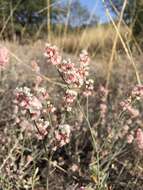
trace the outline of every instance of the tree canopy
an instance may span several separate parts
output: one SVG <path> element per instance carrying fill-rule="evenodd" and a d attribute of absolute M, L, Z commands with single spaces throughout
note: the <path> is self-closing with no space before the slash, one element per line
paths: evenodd
<path fill-rule="evenodd" d="M 11 36 L 15 34 L 17 35 L 17 34 L 21 36 L 23 33 L 29 36 L 30 36 L 34 34 L 39 30 L 40 30 L 45 33 L 47 32 L 47 21 L 48 13 L 47 15 L 48 7 L 48 0 L 0 0 L 0 10 L 1 8 L 0 15 L 0 37 L 4 36 L 6 37 Z M 93 19 L 90 20 L 90 23 L 87 23 L 88 19 L 89 19 L 90 15 L 89 11 L 83 6 L 81 4 L 79 0 L 73 0 L 71 4 L 70 5 L 66 2 L 71 2 L 69 1 L 64 1 L 67 3 L 59 3 L 55 0 L 50 0 L 50 21 L 51 25 L 62 24 L 64 25 L 68 16 L 68 10 L 69 12 L 69 16 L 68 23 L 69 27 L 81 26 L 89 24 L 93 24 L 92 25 L 97 23 L 97 18 L 94 14 Z M 54 26 L 53 29 L 55 28 Z"/>
<path fill-rule="evenodd" d="M 127 4 L 124 14 L 124 19 L 127 24 L 132 26 L 133 30 L 134 37 L 135 36 L 141 36 L 143 33 L 143 0 L 128 0 L 127 3 Z M 111 8 L 112 6 L 112 9 L 115 13 L 114 7 L 113 9 L 112 3 L 113 3 L 116 9 L 120 12 L 122 8 L 124 1 L 125 0 L 108 0 L 108 3 Z"/>

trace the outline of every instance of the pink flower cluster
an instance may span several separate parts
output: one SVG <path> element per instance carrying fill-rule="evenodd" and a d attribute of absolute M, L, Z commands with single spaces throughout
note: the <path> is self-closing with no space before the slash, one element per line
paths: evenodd
<path fill-rule="evenodd" d="M 43 80 L 40 74 L 40 68 L 36 61 L 32 61 L 32 68 L 37 74 L 34 88 L 32 89 L 25 87 L 16 89 L 14 94 L 15 96 L 14 105 L 15 103 L 15 116 L 17 124 L 21 125 L 24 130 L 28 129 L 29 133 L 34 132 L 37 139 L 41 140 L 47 137 L 48 139 L 50 136 L 50 144 L 55 148 L 63 146 L 69 142 L 70 134 L 71 130 L 69 124 L 60 124 L 57 118 L 56 113 L 56 109 L 51 102 L 49 95 L 46 89 L 42 87 L 40 87 Z M 80 91 L 85 95 L 83 96 L 91 96 L 94 88 L 94 81 L 91 79 L 86 79 L 89 75 L 89 64 L 90 60 L 87 51 L 83 50 L 80 55 L 79 62 L 79 66 L 73 63 L 70 59 L 64 61 L 61 56 L 57 47 L 46 44 L 45 52 L 44 54 L 49 62 L 55 65 L 61 77 L 64 81 L 66 83 L 67 89 L 63 98 L 63 105 L 64 111 L 71 111 L 75 101 Z M 55 126 L 51 126 L 49 120 L 46 119 L 49 118 L 49 112 L 53 117 L 55 122 Z"/>
<path fill-rule="evenodd" d="M 37 139 L 42 140 L 44 138 L 46 138 L 44 137 L 48 134 L 49 126 L 50 128 L 49 124 L 50 126 L 49 121 L 47 121 L 43 119 L 39 119 L 37 122 L 35 121 L 36 122 L 35 125 L 36 125 L 38 130 L 37 130 L 35 134 L 37 138 Z"/>
<path fill-rule="evenodd" d="M 143 151 L 143 131 L 139 128 L 138 127 L 136 134 L 136 138 L 135 139 L 137 147 L 139 150 Z"/>
<path fill-rule="evenodd" d="M 55 46 L 51 46 L 51 45 L 47 43 L 46 46 L 44 55 L 46 56 L 49 62 L 50 62 L 54 65 L 59 65 L 61 62 L 62 57 L 60 55 L 57 47 Z"/>
<path fill-rule="evenodd" d="M 7 48 L 5 47 L 0 47 L 0 67 L 4 67 L 8 64 L 9 60 L 9 53 Z"/>
<path fill-rule="evenodd" d="M 132 102 L 131 98 L 128 98 L 128 99 L 121 102 L 120 105 L 122 107 L 123 111 L 127 111 L 132 118 L 135 118 L 139 116 L 139 111 L 135 108 L 132 106 L 131 102 Z"/>
<path fill-rule="evenodd" d="M 121 107 L 122 107 L 123 111 L 127 111 L 127 112 L 131 117 L 130 119 L 132 123 L 132 118 L 134 119 L 139 117 L 140 115 L 140 114 L 139 110 L 135 108 L 134 104 L 136 103 L 136 100 L 140 100 L 143 96 L 143 87 L 142 85 L 138 85 L 136 86 L 135 86 L 131 92 L 131 95 L 125 100 L 120 103 Z M 143 150 L 143 133 L 142 129 L 138 128 L 137 129 L 135 133 L 134 130 L 130 130 L 130 134 L 128 135 L 127 136 L 127 141 L 129 144 L 133 142 L 135 142 L 137 149 L 141 151 Z M 138 120 L 137 120 L 139 124 L 141 122 L 142 123 L 140 119 Z"/>
<path fill-rule="evenodd" d="M 70 59 L 66 60 L 62 60 L 62 58 L 59 53 L 59 51 L 56 46 L 52 46 L 49 44 L 47 44 L 45 49 L 45 53 L 44 54 L 53 65 L 56 65 L 58 70 L 64 79 L 65 82 L 69 85 L 71 85 L 75 87 L 81 87 L 86 79 L 86 78 L 89 74 L 89 64 L 90 60 L 88 54 L 86 50 L 83 50 L 80 55 L 79 63 L 80 67 L 75 66 L 75 64 L 71 62 L 71 60 Z"/>
<path fill-rule="evenodd" d="M 72 63 L 70 59 L 68 60 L 62 60 L 64 61 L 60 64 L 58 69 L 62 76 L 63 76 L 64 80 L 68 85 L 76 87 L 81 87 L 83 85 L 84 79 L 81 73 L 80 73 L 78 68 L 76 68 L 74 63 Z"/>
<path fill-rule="evenodd" d="M 94 81 L 91 79 L 87 79 L 85 82 L 85 87 L 83 93 L 84 96 L 87 97 L 92 95 L 93 93 L 94 88 L 93 84 L 94 86 Z"/>
<path fill-rule="evenodd" d="M 129 134 L 128 136 L 127 134 L 127 140 L 128 144 L 131 144 L 133 142 L 134 138 L 133 134 Z"/>
<path fill-rule="evenodd" d="M 29 126 L 36 125 L 35 127 L 36 127 L 39 133 L 37 133 L 37 138 L 39 139 L 43 139 L 47 134 L 46 130 L 49 123 L 47 120 L 41 119 L 47 114 L 50 112 L 49 108 L 49 104 L 47 104 L 48 98 L 49 98 L 49 94 L 47 93 L 46 89 L 40 87 L 33 92 L 35 92 L 35 96 L 31 91 L 31 89 L 27 87 L 22 87 L 24 88 L 16 88 L 15 93 L 14 91 L 15 98 L 13 102 L 14 102 L 15 106 L 15 113 L 16 122 L 20 124 L 20 126 L 22 122 L 22 124 L 23 129 L 25 125 Z M 25 121 L 27 117 L 28 119 L 29 117 L 29 121 L 25 122 L 22 121 Z M 32 129 L 27 130 L 30 131 L 33 129 L 35 132 L 35 129 L 32 128 Z M 54 105 L 53 108 L 54 110 Z"/>
<path fill-rule="evenodd" d="M 106 123 L 105 122 L 105 119 L 107 111 L 107 105 L 106 98 L 108 94 L 108 90 L 103 86 L 101 85 L 99 89 L 100 103 L 100 116 L 102 120 L 102 124 Z"/>
<path fill-rule="evenodd" d="M 40 71 L 40 68 L 35 60 L 34 59 L 31 63 L 32 69 L 37 73 L 41 72 Z"/>
<path fill-rule="evenodd" d="M 81 89 L 82 86 L 84 86 L 84 90 L 83 95 L 87 97 L 88 96 L 92 95 L 93 89 L 94 91 L 94 85 L 93 87 L 94 81 L 91 79 L 87 79 L 87 78 L 89 75 L 89 63 L 90 61 L 89 56 L 86 50 L 83 50 L 80 55 L 79 62 L 79 67 L 73 63 L 70 59 L 66 60 L 63 60 L 59 53 L 59 51 L 56 46 L 52 46 L 49 44 L 47 44 L 45 49 L 45 53 L 44 54 L 53 65 L 56 65 L 56 67 L 62 78 L 68 87 L 70 89 L 73 87 L 76 88 Z M 67 107 L 67 111 L 71 111 L 71 106 L 76 98 L 77 96 L 77 92 L 74 90 L 69 90 L 65 93 L 64 100 L 65 107 Z"/>
<path fill-rule="evenodd" d="M 71 111 L 72 107 L 73 104 L 77 96 L 77 92 L 73 90 L 67 89 L 64 97 L 63 98 L 64 103 L 64 107 L 66 110 L 67 111 Z"/>
<path fill-rule="evenodd" d="M 71 131 L 70 126 L 66 124 L 61 125 L 63 124 L 59 125 L 58 127 L 54 132 L 54 137 L 55 137 L 54 139 L 54 143 L 55 145 L 53 149 L 55 150 L 58 148 L 56 147 L 61 147 L 67 144 L 68 142 L 69 144 L 70 139 L 70 135 Z"/>
<path fill-rule="evenodd" d="M 134 97 L 139 100 L 142 96 L 143 98 L 143 85 L 138 85 L 134 87 L 131 93 L 131 96 Z"/>
<path fill-rule="evenodd" d="M 122 107 L 123 111 L 127 111 L 130 115 L 131 117 L 135 118 L 139 116 L 140 115 L 139 110 L 133 107 L 132 102 L 135 100 L 140 100 L 143 96 L 143 87 L 142 85 L 138 85 L 134 87 L 131 93 L 131 96 L 125 100 L 120 103 L 121 107 Z"/>
<path fill-rule="evenodd" d="M 38 140 L 41 140 L 45 138 L 50 138 L 49 140 L 50 144 L 49 146 L 53 147 L 53 150 L 55 150 L 59 147 L 63 146 L 69 142 L 70 134 L 70 126 L 66 124 L 61 125 L 61 124 L 55 126 L 50 126 L 50 122 L 47 119 L 49 115 L 49 113 L 54 113 L 56 109 L 50 101 L 49 99 L 49 95 L 46 90 L 47 89 L 40 87 L 35 89 L 34 88 L 32 92 L 31 89 L 26 87 L 22 87 L 24 88 L 17 88 L 14 93 L 15 97 L 14 101 L 13 101 L 15 105 L 15 116 L 16 122 L 22 129 L 23 130 L 27 132 L 28 136 L 34 135 Z M 73 96 L 67 96 L 68 100 L 67 100 L 70 104 L 72 101 Z"/>
<path fill-rule="evenodd" d="M 127 141 L 130 145 L 134 140 L 137 150 L 142 151 L 143 151 L 143 132 L 141 128 L 138 128 L 136 131 L 135 135 L 132 133 L 130 133 L 127 137 Z"/>
<path fill-rule="evenodd" d="M 26 87 L 22 88 L 17 88 L 15 91 L 15 98 L 14 102 L 17 107 L 17 108 L 21 108 L 21 110 L 22 114 L 26 114 L 26 112 L 29 112 L 31 116 L 32 119 L 34 120 L 40 116 L 40 113 L 42 109 L 42 105 L 38 98 L 32 94 L 30 89 Z M 18 112 L 18 109 L 17 110 Z"/>
<path fill-rule="evenodd" d="M 82 51 L 80 55 L 80 65 L 83 76 L 88 76 L 89 74 L 89 67 L 90 59 L 87 51 L 86 50 L 82 50 Z"/>

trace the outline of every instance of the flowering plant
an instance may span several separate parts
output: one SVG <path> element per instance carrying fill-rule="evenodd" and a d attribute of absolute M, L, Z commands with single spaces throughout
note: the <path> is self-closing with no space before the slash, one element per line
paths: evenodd
<path fill-rule="evenodd" d="M 38 74 L 35 84 L 34 88 L 32 89 L 25 87 L 16 88 L 14 93 L 15 97 L 14 101 L 15 107 L 15 117 L 16 123 L 29 133 L 28 134 L 33 135 L 40 140 L 48 139 L 48 147 L 55 151 L 59 147 L 61 147 L 69 142 L 71 132 L 72 128 L 69 124 L 65 123 L 62 121 L 55 121 L 54 124 L 50 121 L 52 117 L 57 116 L 58 110 L 62 113 L 67 112 L 71 112 L 72 108 L 76 101 L 78 97 L 78 95 L 82 93 L 86 97 L 91 96 L 94 89 L 93 84 L 94 86 L 94 82 L 92 79 L 88 79 L 89 73 L 89 62 L 90 60 L 87 51 L 84 50 L 80 55 L 79 63 L 79 67 L 72 63 L 70 59 L 68 60 L 63 60 L 61 56 L 57 47 L 46 44 L 45 52 L 44 54 L 47 59 L 47 62 L 55 66 L 62 79 L 65 84 L 66 89 L 63 97 L 61 100 L 61 105 L 59 102 L 60 107 L 54 106 L 52 102 L 49 94 L 45 88 L 42 85 L 43 78 L 39 76 L 40 70 L 38 65 L 34 60 L 32 63 L 33 70 Z"/>

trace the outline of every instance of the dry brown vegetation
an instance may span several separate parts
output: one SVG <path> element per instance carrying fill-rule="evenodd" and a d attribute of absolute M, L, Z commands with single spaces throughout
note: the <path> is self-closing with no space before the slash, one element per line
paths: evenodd
<path fill-rule="evenodd" d="M 90 77 L 94 79 L 94 83 L 93 96 L 86 99 L 81 93 L 78 97 L 70 115 L 66 113 L 63 118 L 60 102 L 67 86 L 63 85 L 62 87 L 58 84 L 64 84 L 65 81 L 61 78 L 55 67 L 49 64 L 43 55 L 45 46 L 46 38 L 25 44 L 20 44 L 17 42 L 1 41 L 1 45 L 6 46 L 10 54 L 10 61 L 9 65 L 6 69 L 1 71 L 0 92 L 0 189 L 5 190 L 96 190 L 143 190 L 143 151 L 138 148 L 138 142 L 136 138 L 136 132 L 138 128 L 143 130 L 143 116 L 142 95 L 140 100 L 133 99 L 131 106 L 139 111 L 139 115 L 136 116 L 127 110 L 122 110 L 119 102 L 126 100 L 131 96 L 133 88 L 138 84 L 142 87 L 143 76 L 142 55 L 141 49 L 135 41 L 129 28 L 121 20 L 116 22 L 111 20 L 111 24 L 105 25 L 101 25 L 91 28 L 77 29 L 72 32 L 68 31 L 64 36 L 59 33 L 57 35 L 51 34 L 50 42 L 58 46 L 65 58 L 71 58 L 76 64 L 79 60 L 78 55 L 81 49 L 88 49 L 91 58 L 90 69 Z M 16 124 L 13 115 L 13 107 L 14 91 L 16 87 L 27 86 L 33 90 L 35 83 L 35 79 L 37 75 L 31 66 L 32 60 L 36 60 L 40 69 L 40 74 L 44 80 L 42 86 L 48 90 L 50 98 L 59 110 L 51 117 L 52 122 L 57 124 L 61 118 L 72 126 L 71 138 L 69 143 L 53 152 L 52 157 L 50 151 L 46 154 L 44 150 L 43 142 L 48 147 L 47 139 L 42 140 L 38 140 L 28 134 Z M 132 143 L 128 143 L 128 135 L 134 135 L 134 139 Z M 106 112 L 102 113 L 103 104 L 107 106 Z M 104 90 L 109 92 L 104 94 Z M 101 118 L 103 113 L 105 118 Z M 47 165 L 50 161 L 50 167 Z"/>

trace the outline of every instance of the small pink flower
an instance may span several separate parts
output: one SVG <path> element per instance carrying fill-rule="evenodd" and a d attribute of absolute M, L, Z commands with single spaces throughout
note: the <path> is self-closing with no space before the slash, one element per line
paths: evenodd
<path fill-rule="evenodd" d="M 35 90 L 38 90 L 39 86 L 42 82 L 43 80 L 41 76 L 36 76 L 35 85 Z"/>
<path fill-rule="evenodd" d="M 49 122 L 47 121 L 42 120 L 44 119 L 39 119 L 36 124 L 38 129 L 36 136 L 39 140 L 45 139 L 44 138 L 47 134 L 48 133 L 47 129 L 49 126 Z"/>
<path fill-rule="evenodd" d="M 55 135 L 55 145 L 54 149 L 55 151 L 57 147 L 61 147 L 67 144 L 68 143 L 69 143 L 70 138 L 70 134 L 71 130 L 69 125 L 65 124 L 61 125 L 59 125 L 57 129 L 57 131 L 56 129 L 54 133 Z"/>
<path fill-rule="evenodd" d="M 77 95 L 77 92 L 73 90 L 69 90 L 69 88 L 66 92 L 64 98 L 63 96 L 64 103 L 64 107 L 67 111 L 71 111 L 72 107 L 73 104 L 76 99 Z"/>
<path fill-rule="evenodd" d="M 136 134 L 136 138 L 135 138 L 138 149 L 143 151 L 143 131 L 139 128 L 138 127 Z"/>
<path fill-rule="evenodd" d="M 80 64 L 85 67 L 86 66 L 88 66 L 90 61 L 90 59 L 87 51 L 86 50 L 82 50 L 81 54 L 80 55 Z"/>
<path fill-rule="evenodd" d="M 42 109 L 42 105 L 40 101 L 39 101 L 37 97 L 33 97 L 31 100 L 30 105 L 31 106 L 34 108 L 38 110 L 41 110 Z"/>
<path fill-rule="evenodd" d="M 0 47 L 0 66 L 3 67 L 7 65 L 9 61 L 9 53 L 7 48 L 5 47 Z"/>
<path fill-rule="evenodd" d="M 128 109 L 127 110 L 132 117 L 134 118 L 138 117 L 140 113 L 139 112 L 138 110 L 130 106 L 126 108 Z"/>
<path fill-rule="evenodd" d="M 130 115 L 131 116 L 134 118 L 138 117 L 140 113 L 139 114 L 139 110 L 138 110 L 133 107 L 132 108 L 131 102 L 131 98 L 129 98 L 125 100 L 120 103 L 121 108 L 122 106 L 123 111 L 127 111 Z"/>
<path fill-rule="evenodd" d="M 85 187 L 82 186 L 78 189 L 81 190 L 85 190 Z"/>
<path fill-rule="evenodd" d="M 105 103 L 101 103 L 100 105 L 100 109 L 101 117 L 104 117 L 107 111 L 107 105 Z"/>
<path fill-rule="evenodd" d="M 99 89 L 100 96 L 102 97 L 102 101 L 104 101 L 106 96 L 107 96 L 109 92 L 108 89 L 106 89 L 102 84 Z"/>
<path fill-rule="evenodd" d="M 33 131 L 34 127 L 28 120 L 25 119 L 21 120 L 20 126 L 24 132 L 26 129 L 26 131 L 31 132 Z"/>
<path fill-rule="evenodd" d="M 37 73 L 41 72 L 40 71 L 40 68 L 35 60 L 33 60 L 31 64 L 32 65 L 32 69 Z"/>
<path fill-rule="evenodd" d="M 138 99 L 141 99 L 139 98 L 143 97 L 143 85 L 138 85 L 134 87 L 131 93 L 132 97 L 134 97 Z"/>
<path fill-rule="evenodd" d="M 123 127 L 122 136 L 125 136 L 127 134 L 129 130 L 129 126 L 128 125 L 124 125 Z"/>
<path fill-rule="evenodd" d="M 83 94 L 85 97 L 91 96 L 93 92 L 94 88 L 94 81 L 91 79 L 89 79 L 85 81 L 85 88 Z"/>
<path fill-rule="evenodd" d="M 56 109 L 53 104 L 49 101 L 47 101 L 47 110 L 49 113 L 53 113 L 57 110 Z"/>
<path fill-rule="evenodd" d="M 127 136 L 127 140 L 128 144 L 131 144 L 133 142 L 134 138 L 132 134 L 130 134 Z"/>
<path fill-rule="evenodd" d="M 51 46 L 50 44 L 46 44 L 45 52 L 44 55 L 48 58 L 48 62 L 49 61 L 54 65 L 59 65 L 61 63 L 61 59 L 62 59 L 60 55 L 57 47 L 55 46 Z"/>

